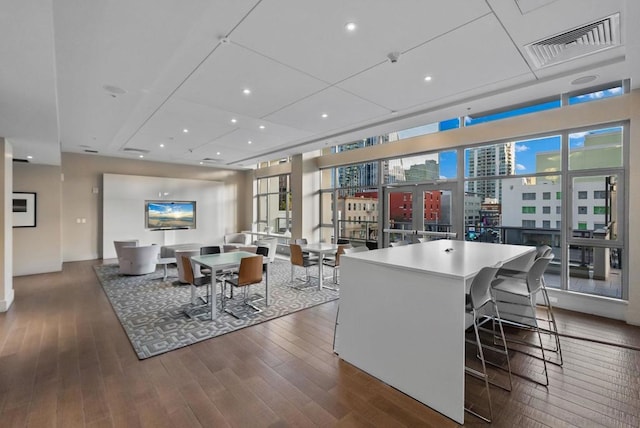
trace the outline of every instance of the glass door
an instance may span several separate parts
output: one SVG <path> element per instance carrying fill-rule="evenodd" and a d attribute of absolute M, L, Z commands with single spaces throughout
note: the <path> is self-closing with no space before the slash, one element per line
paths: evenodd
<path fill-rule="evenodd" d="M 622 185 L 623 181 L 622 172 L 600 173 L 575 172 L 569 175 L 571 196 L 565 200 L 571 201 L 569 207 L 565 273 L 568 279 L 568 290 L 614 298 L 626 298 L 623 294 L 622 280 L 623 266 L 622 260 L 624 244 L 623 240 L 625 223 Z"/>

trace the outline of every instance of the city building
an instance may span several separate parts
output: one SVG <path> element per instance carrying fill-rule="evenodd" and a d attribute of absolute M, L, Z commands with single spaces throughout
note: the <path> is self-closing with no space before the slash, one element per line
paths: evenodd
<path fill-rule="evenodd" d="M 482 196 L 472 193 L 466 192 L 464 198 L 465 212 L 464 216 L 465 220 L 465 225 L 473 227 L 475 226 L 479 226 L 481 218 L 480 215 L 481 205 L 483 200 Z"/>
<path fill-rule="evenodd" d="M 508 142 L 492 146 L 475 148 L 469 149 L 467 153 L 468 171 L 469 178 L 477 178 L 495 176 L 502 176 L 513 175 L 515 171 L 515 142 Z M 500 201 L 502 193 L 502 182 L 498 179 L 488 179 L 469 182 L 466 191 L 472 193 L 480 195 L 484 198 L 493 198 Z"/>
<path fill-rule="evenodd" d="M 373 197 L 365 192 L 363 193 L 358 193 L 353 196 L 347 196 L 339 197 L 337 207 L 338 212 L 339 236 L 343 238 L 359 240 L 377 240 L 378 202 L 377 197 Z"/>

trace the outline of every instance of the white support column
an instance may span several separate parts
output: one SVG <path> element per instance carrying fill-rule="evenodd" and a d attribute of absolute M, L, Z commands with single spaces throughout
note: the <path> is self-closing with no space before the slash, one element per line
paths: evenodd
<path fill-rule="evenodd" d="M 0 167 L 0 185 L 3 203 L 0 212 L 0 228 L 3 240 L 3 244 L 0 247 L 0 276 L 2 279 L 0 286 L 0 312 L 6 312 L 9 308 L 14 300 L 13 279 L 13 212 L 12 208 L 13 178 L 13 157 L 12 148 L 10 144 L 0 137 L 0 150 L 3 154 L 3 161 Z"/>
<path fill-rule="evenodd" d="M 320 152 L 313 152 L 302 155 L 296 155 L 292 157 L 291 174 L 292 206 L 292 238 L 307 238 L 311 242 L 316 242 L 319 238 L 319 202 L 320 176 L 316 161 Z"/>

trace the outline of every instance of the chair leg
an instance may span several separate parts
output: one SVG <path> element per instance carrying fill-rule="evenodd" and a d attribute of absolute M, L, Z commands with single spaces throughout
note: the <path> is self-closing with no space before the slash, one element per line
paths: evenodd
<path fill-rule="evenodd" d="M 557 352 L 559 359 L 559 365 L 562 366 L 563 362 L 562 352 L 555 318 L 550 300 L 545 286 L 543 285 L 542 289 L 542 293 L 545 304 L 547 309 L 549 321 L 548 320 L 550 334 L 554 335 L 556 344 L 556 348 L 555 351 Z"/>
<path fill-rule="evenodd" d="M 541 335 L 537 320 L 535 317 L 536 309 L 532 298 L 530 301 L 532 310 L 534 315 L 533 321 L 535 324 L 535 328 L 539 341 L 540 345 L 540 349 L 542 356 L 542 361 L 543 363 L 546 382 L 543 386 L 548 386 L 549 384 L 547 366 L 547 361 L 545 357 L 545 353 L 544 346 Z"/>
<path fill-rule="evenodd" d="M 332 348 L 334 351 L 335 353 L 335 346 L 336 336 L 338 323 L 339 311 L 340 307 L 339 304 L 336 313 L 336 317 L 334 327 L 333 341 Z"/>
<path fill-rule="evenodd" d="M 470 409 L 465 407 L 465 411 L 481 419 L 486 422 L 491 423 L 493 418 L 492 411 L 492 404 L 490 394 L 489 383 L 484 356 L 482 344 L 480 339 L 477 321 L 477 313 L 474 309 L 473 314 L 474 320 L 473 324 L 475 337 L 479 355 L 482 365 L 482 373 L 468 367 L 464 367 L 466 372 L 473 376 L 484 380 L 487 396 L 489 408 L 489 416 L 487 417 L 480 414 Z"/>
<path fill-rule="evenodd" d="M 497 318 L 503 347 L 507 362 L 509 378 L 509 387 L 508 391 L 511 391 L 513 388 L 512 378 L 512 374 L 509 355 L 508 354 L 508 349 L 507 345 L 506 338 L 497 305 L 495 301 L 492 301 L 493 305 L 496 316 L 493 318 Z"/>

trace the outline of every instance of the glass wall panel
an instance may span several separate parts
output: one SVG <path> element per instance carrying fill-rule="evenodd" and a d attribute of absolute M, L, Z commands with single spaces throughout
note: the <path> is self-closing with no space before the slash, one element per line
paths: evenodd
<path fill-rule="evenodd" d="M 562 199 L 545 199 L 543 195 L 548 194 L 553 194 L 562 187 L 561 177 L 556 175 L 543 177 L 522 177 L 502 178 L 490 181 L 491 185 L 495 185 L 502 190 L 500 203 L 495 199 L 484 199 L 474 193 L 465 193 L 465 239 L 474 241 L 535 246 L 548 245 L 554 248 L 557 263 L 561 262 L 562 255 L 561 251 Z M 488 183 L 478 183 L 478 187 L 488 187 Z M 529 195 L 523 200 L 523 194 Z"/>
<path fill-rule="evenodd" d="M 320 227 L 320 242 L 333 243 L 337 242 L 334 238 L 334 228 L 332 227 Z"/>
<path fill-rule="evenodd" d="M 359 188 L 355 189 L 338 189 L 337 209 L 338 221 L 338 239 L 349 239 L 352 243 L 365 244 L 369 241 L 377 241 L 378 233 L 378 192 L 377 188 Z"/>
<path fill-rule="evenodd" d="M 600 129 L 574 133 L 569 135 L 569 170 L 580 170 L 600 168 L 623 167 L 623 138 L 622 127 L 613 127 L 611 128 Z"/>
<path fill-rule="evenodd" d="M 569 248 L 569 290 L 584 293 L 620 299 L 622 295 L 622 249 L 610 247 L 571 246 Z M 554 281 L 553 274 L 560 274 L 551 268 L 545 275 L 546 282 Z"/>
<path fill-rule="evenodd" d="M 265 178 L 257 180 L 256 210 L 257 214 L 256 225 L 256 231 L 261 232 L 274 233 L 283 233 L 291 228 L 291 193 L 289 185 L 289 174 Z"/>
<path fill-rule="evenodd" d="M 579 95 L 576 95 L 569 98 L 569 105 L 582 103 L 612 97 L 622 95 L 624 92 L 622 86 L 618 86 L 609 89 L 601 90 Z"/>
<path fill-rule="evenodd" d="M 423 125 L 416 127 L 403 130 L 397 132 L 398 139 L 404 139 L 424 135 L 445 131 L 447 130 L 460 128 L 461 121 L 460 118 L 452 118 L 439 122 Z"/>
<path fill-rule="evenodd" d="M 496 243 L 537 246 L 551 245 L 555 257 L 548 271 L 547 286 L 619 298 L 627 295 L 621 284 L 611 293 L 579 284 L 575 280 L 603 281 L 596 272 L 604 269 L 596 266 L 598 260 L 610 260 L 609 272 L 604 278 L 620 279 L 622 238 L 612 241 L 597 235 L 601 230 L 614 237 L 625 235 L 611 224 L 624 224 L 625 219 L 615 218 L 624 214 L 618 208 L 622 202 L 616 199 L 615 183 L 624 183 L 623 142 L 623 125 L 596 129 L 566 131 L 560 135 L 549 134 L 521 140 L 488 142 L 484 145 L 464 148 L 464 169 L 459 175 L 457 168 L 460 149 L 343 166 L 321 171 L 319 238 L 326 242 L 348 239 L 355 245 L 371 244 L 379 238 L 384 245 L 403 236 L 401 230 L 439 230 L 445 222 L 445 212 L 456 213 L 455 220 L 464 219 L 465 239 Z M 442 131 L 461 126 L 458 118 L 352 142 L 330 149 L 336 153 Z M 466 117 L 466 126 L 560 107 L 561 102 L 559 97 L 532 105 Z M 608 89 L 597 88 L 588 93 L 572 94 L 564 100 L 571 104 L 620 95 L 624 88 L 620 86 Z M 399 230 L 387 239 L 377 225 L 388 224 L 377 218 L 383 201 L 389 205 L 381 215 L 389 221 L 389 228 Z M 464 188 L 464 216 L 458 215 L 457 198 L 451 196 Z M 428 202 L 442 182 L 445 186 L 434 206 Z M 600 256 L 600 247 L 607 247 L 608 255 Z M 465 184 L 458 186 L 456 179 L 463 179 Z M 587 186 L 604 182 L 605 186 Z M 460 228 L 458 223 L 446 227 Z M 378 194 L 384 188 L 385 198 Z M 445 207 L 447 199 L 453 200 Z M 274 192 L 269 185 L 267 192 Z"/>
<path fill-rule="evenodd" d="M 558 96 L 558 99 L 546 102 L 514 108 L 510 108 L 495 112 L 485 114 L 481 113 L 477 115 L 469 115 L 464 118 L 464 122 L 465 126 L 471 126 L 482 123 L 499 120 L 511 117 L 528 114 L 560 107 L 562 102 Z"/>
<path fill-rule="evenodd" d="M 339 152 L 348 151 L 380 144 L 384 144 L 398 139 L 397 134 L 393 133 L 386 135 L 378 136 L 374 136 L 370 137 L 344 144 L 339 145 L 334 147 L 334 152 L 339 153 Z"/>
<path fill-rule="evenodd" d="M 453 212 L 452 213 L 454 201 L 452 197 L 452 192 L 448 190 L 427 190 L 422 192 L 423 214 L 423 225 L 422 230 L 426 231 L 441 232 L 451 232 L 452 228 Z"/>
<path fill-rule="evenodd" d="M 334 207 L 333 200 L 333 190 L 324 190 L 320 192 L 321 214 L 320 224 L 323 226 L 333 227 L 333 212 L 334 214 L 333 207 Z"/>
<path fill-rule="evenodd" d="M 268 226 L 268 206 L 267 199 L 268 199 L 267 195 L 258 195 L 257 198 L 257 231 L 261 231 Z"/>
<path fill-rule="evenodd" d="M 559 172 L 561 168 L 561 138 L 558 134 L 546 137 L 515 141 L 465 149 L 465 177 L 470 178 L 492 176 L 524 175 L 549 172 Z M 489 186 L 488 197 L 496 197 L 496 186 Z"/>
<path fill-rule="evenodd" d="M 620 224 L 618 214 L 621 210 L 622 199 L 618 197 L 618 183 L 621 179 L 617 173 L 609 175 L 577 176 L 572 177 L 572 221 L 573 237 L 580 238 L 614 240 L 618 239 L 618 231 Z"/>
<path fill-rule="evenodd" d="M 388 198 L 387 204 L 388 210 L 389 229 L 408 230 L 414 230 L 413 219 L 413 192 L 409 191 L 397 191 L 391 190 L 387 192 Z M 404 239 L 406 237 L 401 233 L 390 233 L 388 237 L 389 242 L 396 242 Z"/>
<path fill-rule="evenodd" d="M 385 179 L 386 184 L 413 182 L 428 182 L 443 179 L 455 179 L 457 176 L 457 151 L 444 151 L 444 152 L 387 160 L 382 162 L 383 170 L 386 172 Z"/>

